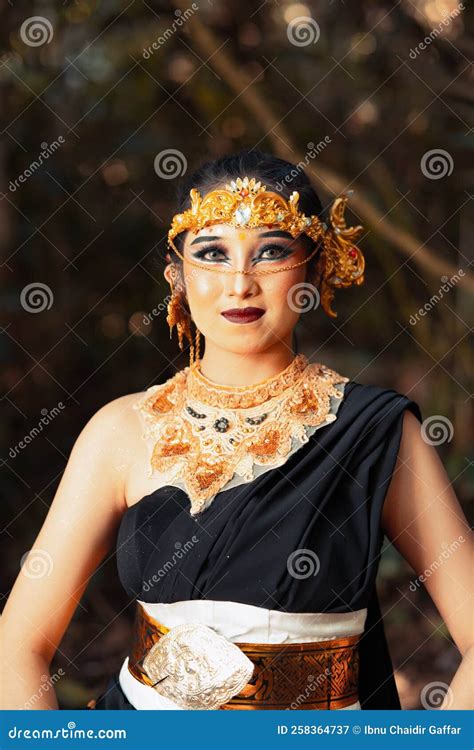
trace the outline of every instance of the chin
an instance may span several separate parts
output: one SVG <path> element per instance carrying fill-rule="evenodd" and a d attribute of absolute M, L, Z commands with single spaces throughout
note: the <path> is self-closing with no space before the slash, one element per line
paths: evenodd
<path fill-rule="evenodd" d="M 224 350 L 240 355 L 253 355 L 265 352 L 272 344 L 277 343 L 273 336 L 271 338 L 264 336 L 257 337 L 247 336 L 248 337 L 241 336 L 239 341 L 230 341 L 228 336 L 228 338 L 218 344 Z"/>

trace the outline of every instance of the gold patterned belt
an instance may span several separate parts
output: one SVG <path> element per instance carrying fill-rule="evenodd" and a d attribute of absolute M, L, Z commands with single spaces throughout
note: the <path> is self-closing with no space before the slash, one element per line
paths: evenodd
<path fill-rule="evenodd" d="M 359 635 L 323 641 L 280 644 L 260 643 L 234 643 L 202 623 L 191 622 L 167 628 L 149 615 L 138 601 L 128 665 L 128 669 L 135 678 L 185 709 L 253 710 L 270 709 L 341 709 L 358 701 Z"/>

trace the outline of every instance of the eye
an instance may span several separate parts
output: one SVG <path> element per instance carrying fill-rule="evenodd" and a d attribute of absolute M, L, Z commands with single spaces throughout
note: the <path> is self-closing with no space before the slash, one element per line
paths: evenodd
<path fill-rule="evenodd" d="M 213 261 L 218 260 L 219 256 L 224 256 L 226 258 L 224 248 L 217 245 L 214 246 L 206 246 L 200 250 L 193 254 L 196 258 Z M 213 256 L 212 254 L 216 254 Z"/>
<path fill-rule="evenodd" d="M 274 245 L 266 245 L 261 251 L 260 258 L 265 254 L 263 253 L 269 253 L 265 259 L 271 259 L 269 260 L 278 259 L 284 257 L 290 254 L 291 250 L 286 247 L 282 245 L 272 244 Z"/>
<path fill-rule="evenodd" d="M 263 247 L 253 261 L 264 260 L 278 260 L 286 257 L 291 254 L 292 250 L 286 246 L 275 244 L 268 244 Z M 202 249 L 193 254 L 193 257 L 207 261 L 219 262 L 228 258 L 225 247 L 221 245 L 209 245 L 202 248 Z"/>

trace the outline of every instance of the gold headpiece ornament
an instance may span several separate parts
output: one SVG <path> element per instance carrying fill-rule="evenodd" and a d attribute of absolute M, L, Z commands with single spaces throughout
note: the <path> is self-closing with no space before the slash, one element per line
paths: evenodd
<path fill-rule="evenodd" d="M 307 216 L 298 209 L 299 193 L 294 190 L 288 201 L 275 191 L 266 191 L 266 186 L 247 176 L 232 181 L 223 188 L 211 191 L 202 197 L 196 188 L 190 190 L 191 208 L 174 216 L 168 234 L 168 244 L 182 260 L 201 269 L 221 273 L 238 273 L 258 275 L 281 272 L 306 263 L 321 249 L 316 265 L 315 283 L 319 290 L 321 306 L 330 317 L 338 316 L 331 307 L 335 289 L 363 284 L 365 263 L 363 253 L 354 243 L 363 230 L 362 226 L 347 227 L 344 216 L 345 207 L 349 196 L 353 191 L 347 191 L 334 200 L 329 212 L 329 226 L 315 215 Z M 227 224 L 234 227 L 250 228 L 275 226 L 289 233 L 294 238 L 303 233 L 309 236 L 315 243 L 315 247 L 305 259 L 299 262 L 270 269 L 234 271 L 196 262 L 189 258 L 185 259 L 172 240 L 183 231 L 198 232 L 205 227 L 214 224 Z M 172 304 L 173 311 L 169 313 L 168 322 L 177 319 L 177 302 Z M 178 333 L 183 332 L 190 338 L 186 329 L 178 324 Z M 191 353 L 191 361 L 194 357 L 194 349 Z"/>

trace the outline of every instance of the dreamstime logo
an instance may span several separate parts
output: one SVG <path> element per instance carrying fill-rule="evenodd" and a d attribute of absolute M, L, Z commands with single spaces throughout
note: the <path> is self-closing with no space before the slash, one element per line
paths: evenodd
<path fill-rule="evenodd" d="M 49 576 L 52 572 L 54 566 L 52 557 L 47 551 L 39 549 L 32 549 L 27 552 L 21 557 L 20 564 L 21 571 L 27 578 L 34 579 L 38 579 Z"/>
<path fill-rule="evenodd" d="M 423 307 L 418 310 L 417 313 L 411 315 L 409 321 L 413 327 L 420 319 L 420 317 L 424 317 L 443 297 L 448 291 L 460 281 L 460 277 L 465 276 L 465 272 L 463 269 L 459 269 L 456 273 L 449 277 L 445 275 L 441 277 L 442 285 L 438 290 Z"/>
<path fill-rule="evenodd" d="M 154 318 L 159 316 L 163 312 L 168 310 L 168 305 L 172 298 L 172 294 L 168 294 L 159 304 L 148 313 L 144 314 L 143 319 L 143 324 L 147 326 L 152 324 Z M 181 271 L 181 276 L 182 280 L 180 282 L 185 288 L 189 281 L 195 277 L 197 273 L 197 269 L 192 268 L 190 272 L 183 277 Z"/>
<path fill-rule="evenodd" d="M 25 311 L 33 313 L 38 313 L 51 308 L 53 303 L 54 296 L 50 287 L 42 282 L 33 282 L 23 288 L 20 297 L 20 301 L 21 305 Z"/>
<path fill-rule="evenodd" d="M 448 684 L 441 682 L 433 682 L 424 686 L 423 690 L 421 692 L 420 699 L 421 703 L 426 710 L 435 709 L 441 705 L 447 696 L 446 702 L 444 708 L 449 709 L 453 701 L 453 692 Z"/>
<path fill-rule="evenodd" d="M 149 59 L 154 52 L 166 43 L 172 36 L 193 14 L 193 12 L 198 10 L 199 6 L 193 1 L 190 8 L 186 9 L 183 13 L 180 9 L 175 10 L 175 18 L 172 23 L 170 28 L 169 26 L 160 37 L 154 41 L 147 48 L 143 49 L 142 55 L 144 59 Z"/>
<path fill-rule="evenodd" d="M 77 726 L 75 721 L 70 721 L 66 724 L 58 728 L 44 727 L 34 727 L 31 729 L 25 730 L 21 727 L 14 725 L 8 730 L 8 737 L 13 740 L 18 739 L 24 740 L 25 738 L 35 740 L 53 740 L 59 738 L 64 739 L 87 740 L 92 739 L 123 740 L 127 739 L 127 730 L 123 729 L 107 728 L 89 728 L 85 729 Z"/>
<path fill-rule="evenodd" d="M 39 699 L 53 687 L 56 682 L 58 682 L 61 677 L 65 675 L 64 669 L 59 668 L 57 672 L 52 675 L 43 674 L 40 679 L 41 683 L 39 689 L 35 694 L 31 696 L 30 700 L 24 704 L 24 709 L 32 709 Z"/>
<path fill-rule="evenodd" d="M 181 151 L 174 149 L 165 149 L 157 154 L 154 160 L 154 167 L 156 174 L 164 179 L 172 179 L 184 175 L 187 169 L 187 159 Z"/>
<path fill-rule="evenodd" d="M 307 46 L 311 44 L 315 44 L 320 38 L 320 29 L 318 24 L 313 18 L 305 16 L 295 17 L 288 25 L 287 30 L 287 35 L 288 39 L 293 45 L 301 47 Z"/>
<path fill-rule="evenodd" d="M 57 140 L 54 140 L 50 145 L 46 142 L 41 143 L 41 151 L 38 158 L 33 161 L 15 180 L 11 180 L 9 184 L 9 190 L 14 193 L 22 182 L 23 183 L 37 171 L 43 164 L 61 145 L 65 143 L 65 140 L 63 136 L 59 136 Z"/>
<path fill-rule="evenodd" d="M 435 446 L 451 441 L 454 433 L 454 429 L 453 425 L 449 419 L 441 415 L 434 415 L 424 420 L 421 426 L 421 434 L 422 438 L 427 444 Z"/>
<path fill-rule="evenodd" d="M 320 302 L 320 296 L 316 287 L 308 282 L 301 282 L 294 285 L 288 290 L 287 297 L 287 303 L 291 310 L 295 312 L 304 313 L 317 308 Z"/>
<path fill-rule="evenodd" d="M 415 580 L 411 581 L 409 587 L 411 591 L 416 592 L 417 588 L 419 588 L 421 583 L 423 583 L 439 568 L 443 565 L 444 561 L 450 557 L 460 546 L 460 545 L 466 541 L 463 535 L 459 535 L 455 540 L 448 545 L 445 541 L 442 544 L 443 550 L 435 561 L 416 578 Z"/>
<path fill-rule="evenodd" d="M 47 18 L 40 16 L 33 16 L 25 20 L 22 24 L 20 30 L 20 37 L 25 44 L 32 47 L 36 47 L 50 43 L 53 37 L 53 28 L 51 23 Z"/>
<path fill-rule="evenodd" d="M 440 149 L 432 149 L 424 154 L 420 162 L 421 170 L 424 176 L 430 179 L 437 180 L 452 174 L 454 167 L 454 162 L 452 156 L 446 150 Z"/>
<path fill-rule="evenodd" d="M 143 316 L 143 323 L 148 326 L 152 324 L 154 318 L 159 316 L 162 312 L 167 311 L 167 307 L 172 295 L 167 295 L 162 302 L 161 302 L 148 313 Z"/>
<path fill-rule="evenodd" d="M 275 188 L 276 192 L 281 192 L 284 186 L 290 184 L 293 180 L 296 177 L 308 166 L 310 159 L 316 158 L 332 141 L 330 136 L 326 135 L 323 139 L 316 144 L 311 141 L 307 143 L 308 150 L 303 161 L 302 159 L 297 165 L 293 166 L 289 173 L 286 174 L 284 178 L 276 183 Z"/>
<path fill-rule="evenodd" d="M 287 560 L 287 569 L 290 575 L 295 578 L 301 580 L 318 574 L 320 567 L 320 560 L 313 550 L 305 548 L 301 548 L 296 550 L 290 554 Z"/>
<path fill-rule="evenodd" d="M 429 35 L 424 38 L 420 43 L 413 48 L 410 49 L 409 57 L 414 61 L 421 51 L 425 50 L 444 30 L 445 28 L 449 26 L 456 17 L 460 15 L 463 10 L 465 10 L 465 5 L 461 1 L 449 14 L 444 8 L 442 11 L 445 17 L 438 25 L 439 26 L 433 28 Z"/>
<path fill-rule="evenodd" d="M 14 458 L 43 431 L 43 428 L 49 424 L 65 407 L 63 402 L 58 402 L 57 406 L 50 410 L 43 408 L 41 411 L 42 416 L 37 425 L 31 429 L 29 433 L 23 437 L 23 439 L 18 442 L 16 446 L 10 448 L 9 453 L 10 458 Z"/>
<path fill-rule="evenodd" d="M 187 541 L 183 544 L 178 541 L 174 543 L 175 549 L 171 558 L 165 562 L 163 566 L 146 581 L 143 583 L 142 590 L 146 592 L 150 591 L 154 583 L 157 583 L 161 578 L 165 577 L 174 566 L 182 559 L 183 559 L 188 552 L 200 540 L 194 535 Z"/>
<path fill-rule="evenodd" d="M 317 676 L 310 674 L 307 678 L 308 684 L 304 692 L 298 695 L 297 698 L 284 710 L 297 710 L 301 705 L 305 703 L 312 692 L 321 687 L 332 674 L 331 669 L 327 667 Z"/>

